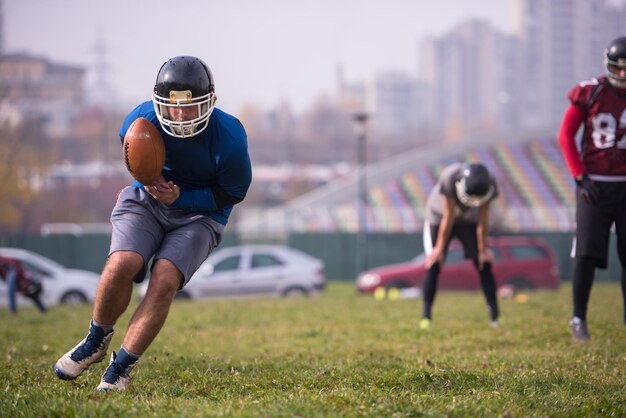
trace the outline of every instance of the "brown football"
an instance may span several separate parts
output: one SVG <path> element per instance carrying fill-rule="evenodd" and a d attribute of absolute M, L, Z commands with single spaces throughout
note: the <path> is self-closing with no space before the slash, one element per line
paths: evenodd
<path fill-rule="evenodd" d="M 137 180 L 144 185 L 149 185 L 160 176 L 162 170 L 165 162 L 165 146 L 162 138 L 158 130 L 148 119 L 140 117 L 133 122 L 128 129 L 124 138 L 123 145 L 123 156 L 126 167 L 132 176 Z"/>

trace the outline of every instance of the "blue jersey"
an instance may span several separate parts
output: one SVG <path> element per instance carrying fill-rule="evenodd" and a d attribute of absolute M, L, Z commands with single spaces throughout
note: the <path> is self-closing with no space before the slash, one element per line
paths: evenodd
<path fill-rule="evenodd" d="M 207 128 L 202 132 L 190 138 L 181 139 L 170 136 L 163 130 L 158 121 L 151 101 L 146 101 L 130 112 L 125 118 L 120 130 L 120 136 L 123 138 L 132 122 L 141 116 L 149 120 L 157 127 L 165 143 L 166 154 L 165 163 L 162 173 L 165 179 L 180 187 L 180 196 L 170 207 L 199 213 L 208 216 L 225 226 L 232 210 L 232 204 L 221 207 L 218 203 L 219 197 L 225 194 L 234 201 L 242 201 L 250 185 L 252 176 L 251 164 L 247 148 L 247 136 L 243 126 L 238 119 L 216 108 L 212 111 Z M 140 182 L 134 181 L 133 186 L 143 188 Z"/>

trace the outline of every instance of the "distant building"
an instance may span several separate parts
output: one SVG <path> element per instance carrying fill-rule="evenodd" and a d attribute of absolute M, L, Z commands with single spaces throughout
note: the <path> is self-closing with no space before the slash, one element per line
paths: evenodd
<path fill-rule="evenodd" d="M 453 141 L 471 140 L 478 137 L 541 134 L 557 132 L 567 103 L 567 93 L 577 82 L 606 73 L 603 64 L 603 51 L 607 44 L 616 37 L 624 34 L 626 7 L 607 0 L 515 0 L 515 34 L 506 34 L 494 28 L 489 22 L 478 20 L 467 21 L 444 35 L 427 39 L 422 43 L 419 58 L 419 80 L 430 88 L 427 110 L 428 118 L 443 137 Z"/>
<path fill-rule="evenodd" d="M 421 83 L 414 76 L 400 70 L 390 70 L 381 72 L 362 82 L 349 83 L 345 81 L 341 67 L 337 71 L 337 101 L 339 110 L 349 115 L 359 112 L 365 111 L 371 116 L 368 133 L 372 142 L 377 144 L 388 152 L 397 153 L 417 145 L 429 137 L 423 133 L 429 129 L 430 121 L 428 117 L 426 101 L 428 86 Z"/>
<path fill-rule="evenodd" d="M 519 63 L 519 48 L 517 39 L 498 31 L 488 21 L 472 20 L 464 23 L 442 37 L 426 39 L 421 45 L 420 58 L 420 81 L 429 86 L 427 111 L 434 128 L 440 132 L 448 139 L 454 141 L 461 141 L 483 136 L 509 132 L 517 127 L 516 109 L 513 103 L 517 92 L 517 82 L 511 73 Z"/>
<path fill-rule="evenodd" d="M 361 111 L 372 111 L 366 108 L 366 98 L 365 85 L 361 82 L 356 82 L 350 83 L 346 81 L 345 74 L 343 67 L 344 66 L 338 65 L 335 72 L 338 104 L 339 108 L 348 114 L 350 114 Z"/>
<path fill-rule="evenodd" d="M 81 67 L 53 63 L 43 58 L 20 53 L 0 55 L 0 107 L 3 111 L 1 115 L 11 115 L 11 119 L 0 117 L 0 124 L 15 123 L 19 116 L 26 116 L 43 120 L 45 133 L 52 138 L 58 138 L 67 136 L 73 119 L 78 113 L 84 102 L 84 88 L 85 68 Z"/>
<path fill-rule="evenodd" d="M 423 98 L 420 94 L 422 90 L 415 78 L 403 72 L 395 71 L 388 71 L 377 74 L 366 85 L 366 99 L 369 104 L 365 107 L 371 110 L 373 116 L 372 120 L 373 134 L 387 140 L 390 147 L 401 142 L 406 142 L 415 136 L 419 126 L 425 122 Z"/>
<path fill-rule="evenodd" d="M 520 79 L 524 82 L 524 94 L 520 96 L 523 110 L 520 114 L 524 126 L 537 131 L 557 131 L 567 104 L 567 93 L 577 82 L 606 73 L 603 64 L 603 51 L 611 40 L 625 33 L 626 6 L 616 7 L 606 0 L 517 0 L 515 17 L 517 15 L 516 29 L 522 41 L 524 54 L 523 66 L 518 71 Z"/>

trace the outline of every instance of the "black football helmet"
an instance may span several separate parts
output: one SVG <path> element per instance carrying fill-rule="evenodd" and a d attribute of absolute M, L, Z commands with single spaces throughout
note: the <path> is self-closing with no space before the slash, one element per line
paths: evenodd
<path fill-rule="evenodd" d="M 604 53 L 604 63 L 606 67 L 609 82 L 615 86 L 621 88 L 626 88 L 626 75 L 621 75 L 620 70 L 626 70 L 626 35 L 615 39 L 609 44 Z"/>
<path fill-rule="evenodd" d="M 152 99 L 157 118 L 163 129 L 169 134 L 175 137 L 182 138 L 192 137 L 206 129 L 211 114 L 214 108 L 216 100 L 213 76 L 207 64 L 197 57 L 187 56 L 177 56 L 166 61 L 158 71 Z M 183 121 L 173 121 L 168 110 L 175 107 L 190 107 L 195 105 L 198 110 L 197 115 L 194 119 Z"/>
<path fill-rule="evenodd" d="M 470 163 L 464 165 L 460 172 L 460 178 L 455 182 L 456 191 L 456 195 L 460 202 L 465 205 L 471 207 L 477 207 L 482 205 L 490 199 L 494 192 L 494 188 L 492 182 L 490 173 L 485 166 L 479 163 Z"/>

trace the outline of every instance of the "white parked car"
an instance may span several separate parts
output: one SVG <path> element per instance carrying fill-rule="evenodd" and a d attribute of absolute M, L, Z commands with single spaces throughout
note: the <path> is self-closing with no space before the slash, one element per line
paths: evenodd
<path fill-rule="evenodd" d="M 21 261 L 26 269 L 30 271 L 41 280 L 43 290 L 41 296 L 41 300 L 46 307 L 62 304 L 81 304 L 93 302 L 100 275 L 90 271 L 66 268 L 57 262 L 36 253 L 24 249 L 0 247 L 0 255 Z M 7 286 L 5 280 L 0 280 L 0 306 L 8 306 Z M 21 296 L 18 292 L 17 306 L 34 306 L 28 298 Z"/>
<path fill-rule="evenodd" d="M 325 289 L 325 277 L 323 261 L 290 247 L 274 245 L 245 245 L 228 247 L 214 251 L 200 267 L 185 287 L 177 293 L 177 298 L 202 298 L 259 295 L 288 296 L 317 294 Z M 144 282 L 138 289 L 138 295 L 141 299 L 147 290 L 148 282 Z"/>

